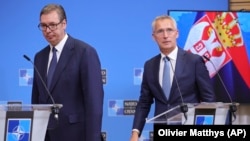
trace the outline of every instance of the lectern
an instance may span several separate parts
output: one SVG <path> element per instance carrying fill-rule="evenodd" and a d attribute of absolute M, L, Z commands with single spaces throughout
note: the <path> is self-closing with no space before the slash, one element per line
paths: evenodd
<path fill-rule="evenodd" d="M 29 105 L 15 104 L 6 104 L 4 105 L 0 105 L 0 141 L 44 141 L 49 118 L 50 115 L 52 111 L 51 110 L 55 107 L 60 108 L 63 106 L 60 104 L 52 104 L 54 105 L 46 104 Z"/>
<path fill-rule="evenodd" d="M 182 112 L 180 105 L 177 106 L 152 118 L 148 119 L 146 119 L 146 123 L 164 124 L 173 125 L 223 125 L 232 124 L 232 123 L 236 117 L 235 113 L 230 112 L 232 103 L 227 103 L 217 102 L 215 103 L 190 103 L 186 104 L 188 109 L 189 110 L 185 113 Z M 239 105 L 237 102 L 234 106 L 238 107 Z"/>

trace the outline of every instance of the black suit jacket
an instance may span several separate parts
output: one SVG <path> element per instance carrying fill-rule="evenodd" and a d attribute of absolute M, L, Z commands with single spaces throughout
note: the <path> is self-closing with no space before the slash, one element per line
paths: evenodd
<path fill-rule="evenodd" d="M 56 103 L 63 104 L 63 106 L 60 110 L 58 123 L 51 115 L 48 127 L 54 129 L 47 132 L 50 137 L 50 141 L 75 141 L 79 140 L 88 141 L 101 141 L 102 116 L 103 114 L 103 101 L 104 95 L 101 72 L 101 66 L 98 55 L 95 49 L 86 43 L 82 41 L 75 39 L 69 35 L 63 49 L 54 74 L 50 90 L 49 90 Z M 34 70 L 34 78 L 32 92 L 32 104 L 51 104 L 52 102 L 37 73 Z M 47 67 L 50 49 L 50 47 L 48 46 L 36 53 L 34 63 L 41 75 L 43 80 L 46 81 L 47 73 Z"/>
<path fill-rule="evenodd" d="M 208 71 L 205 65 L 204 61 L 201 56 L 197 55 L 187 52 L 180 48 L 179 47 L 177 55 L 177 59 L 174 74 L 177 79 L 181 93 L 180 93 L 174 78 L 172 84 L 169 99 L 166 98 L 162 89 L 159 82 L 159 71 L 161 56 L 160 54 L 152 58 L 145 63 L 144 68 L 143 78 L 141 88 L 141 92 L 134 119 L 133 125 L 133 129 L 137 129 L 141 132 L 142 131 L 152 103 L 155 101 L 155 110 L 154 112 L 155 116 L 164 112 L 171 108 L 172 108 L 182 103 L 182 97 L 184 103 L 212 102 L 215 102 L 215 97 L 214 92 L 209 75 Z"/>

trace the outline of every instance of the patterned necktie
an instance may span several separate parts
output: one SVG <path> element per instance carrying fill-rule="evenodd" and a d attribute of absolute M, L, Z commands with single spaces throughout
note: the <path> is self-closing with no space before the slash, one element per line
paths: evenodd
<path fill-rule="evenodd" d="M 49 89 L 51 84 L 51 83 L 54 72 L 57 64 L 57 58 L 56 51 L 57 51 L 55 47 L 53 47 L 52 51 L 53 53 L 52 60 L 51 60 L 48 72 L 47 79 L 47 85 Z"/>
<path fill-rule="evenodd" d="M 162 58 L 164 59 L 164 65 L 163 76 L 162 87 L 165 95 L 168 100 L 169 97 L 171 85 L 170 80 L 170 61 L 169 57 L 165 56 L 167 57 Z"/>

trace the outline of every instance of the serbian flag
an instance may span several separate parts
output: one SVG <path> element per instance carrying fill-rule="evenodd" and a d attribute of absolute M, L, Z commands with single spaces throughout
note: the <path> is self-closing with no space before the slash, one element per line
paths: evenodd
<path fill-rule="evenodd" d="M 240 26 L 240 22 L 238 20 L 237 13 L 233 12 L 205 12 L 205 13 L 196 18 L 196 20 L 190 30 L 185 44 L 184 49 L 193 53 L 201 56 L 205 56 L 210 59 L 210 61 L 206 60 L 206 65 L 208 69 L 211 78 L 214 78 L 217 73 L 222 72 L 223 80 L 227 85 L 226 91 L 229 89 L 230 95 L 235 98 L 234 101 L 240 99 L 238 95 L 242 92 L 237 86 L 239 79 L 242 80 L 246 88 L 246 91 L 243 91 L 243 93 L 250 95 L 250 63 L 248 59 L 246 48 L 243 38 Z M 244 101 L 241 96 L 240 102 Z M 232 101 L 231 96 L 230 101 Z"/>

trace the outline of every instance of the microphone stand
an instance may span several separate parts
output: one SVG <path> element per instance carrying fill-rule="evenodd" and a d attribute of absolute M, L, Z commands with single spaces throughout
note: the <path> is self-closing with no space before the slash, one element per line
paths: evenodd
<path fill-rule="evenodd" d="M 230 114 L 229 119 L 229 125 L 233 125 L 232 124 L 234 120 L 235 119 L 236 119 L 235 111 L 236 112 L 237 111 L 237 107 L 235 103 L 231 103 L 229 106 L 229 113 L 230 111 L 229 116 Z"/>
<path fill-rule="evenodd" d="M 186 113 L 188 112 L 188 108 L 187 104 L 184 103 L 181 91 L 180 90 L 179 84 L 177 79 L 175 75 L 175 74 L 172 75 L 174 75 L 174 79 L 176 83 L 178 89 L 182 102 L 180 105 L 180 109 L 181 111 L 184 115 L 186 122 L 187 120 L 187 114 Z M 170 63 L 171 69 L 173 71 L 174 74 L 174 70 L 173 66 L 169 57 L 167 55 L 166 58 Z"/>
<path fill-rule="evenodd" d="M 33 62 L 28 56 L 24 55 L 23 56 L 24 58 L 30 62 L 31 62 L 34 67 L 35 71 L 36 73 L 37 71 L 37 74 L 43 85 L 47 92 L 47 93 L 53 104 L 53 107 L 52 105 L 51 110 L 53 114 L 55 119 L 58 121 L 59 115 L 59 106 L 57 106 L 48 88 L 42 78 L 41 75 L 36 66 Z"/>
<path fill-rule="evenodd" d="M 220 75 L 214 64 L 207 56 L 203 55 L 203 56 L 207 61 L 211 62 L 212 65 L 215 70 L 218 77 L 229 98 L 231 103 L 229 106 L 229 125 L 232 125 L 233 122 L 236 118 L 235 112 L 237 111 L 237 107 L 236 103 L 233 102 L 231 97 L 223 81 L 222 80 L 221 76 Z"/>

